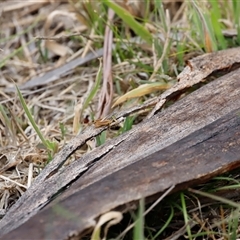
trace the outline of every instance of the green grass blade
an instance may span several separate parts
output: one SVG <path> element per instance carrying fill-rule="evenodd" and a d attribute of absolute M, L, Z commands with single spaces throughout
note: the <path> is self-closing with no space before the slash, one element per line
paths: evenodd
<path fill-rule="evenodd" d="M 186 205 L 184 193 L 181 193 L 180 195 L 182 206 L 182 210 L 184 219 L 186 226 L 187 231 L 189 239 L 191 240 L 192 238 L 191 230 L 189 224 L 189 220 L 187 211 L 187 207 Z"/>
<path fill-rule="evenodd" d="M 240 5 L 240 1 L 238 0 L 232 0 L 233 15 L 235 23 L 235 24 L 237 31 L 237 41 L 239 45 L 240 43 L 240 21 L 239 17 Z"/>
<path fill-rule="evenodd" d="M 237 235 L 239 223 L 239 212 L 235 212 L 237 211 L 233 212 L 233 217 L 234 218 L 230 219 L 229 224 L 229 238 L 230 240 L 234 240 L 237 239 Z"/>
<path fill-rule="evenodd" d="M 144 234 L 144 201 L 145 203 L 144 199 L 141 199 L 140 202 L 138 212 L 138 217 L 135 223 L 133 231 L 133 240 L 139 240 L 139 239 L 143 240 L 145 239 Z"/>
<path fill-rule="evenodd" d="M 103 145 L 106 141 L 106 131 L 103 131 L 100 135 L 96 136 L 97 146 L 99 146 Z"/>
<path fill-rule="evenodd" d="M 196 234 L 192 234 L 193 239 L 194 238 L 198 238 L 204 236 L 208 237 L 212 234 L 213 236 L 214 234 L 217 235 L 218 233 L 219 232 L 210 231 L 204 232 L 206 231 L 201 231 L 203 232 L 200 232 Z M 200 239 L 204 239 L 206 238 L 202 238 Z"/>
<path fill-rule="evenodd" d="M 121 134 L 130 130 L 131 128 L 132 130 L 132 126 L 135 119 L 136 118 L 132 116 L 128 116 L 128 118 L 127 116 L 124 122 L 123 127 L 121 128 L 119 133 Z"/>
<path fill-rule="evenodd" d="M 167 220 L 160 230 L 155 235 L 152 239 L 153 240 L 157 238 L 168 226 L 172 220 L 174 215 L 174 210 L 172 206 L 171 207 L 171 211 L 169 216 Z"/>
<path fill-rule="evenodd" d="M 218 201 L 222 203 L 224 203 L 233 207 L 240 209 L 240 204 L 228 199 L 212 194 L 205 192 L 197 190 L 192 189 L 188 189 L 188 191 L 189 191 L 196 194 L 206 197 L 207 197 L 214 200 Z"/>
<path fill-rule="evenodd" d="M 19 32 L 16 34 L 10 35 L 9 37 L 0 39 L 0 44 L 6 43 L 7 42 L 17 37 L 21 37 L 20 36 L 29 32 L 38 24 L 42 17 L 37 17 L 32 24 L 25 29 L 20 32 Z M 0 34 L 1 36 L 1 31 Z"/>
<path fill-rule="evenodd" d="M 66 129 L 65 125 L 61 122 L 59 122 L 59 126 L 61 133 L 61 137 L 63 141 L 66 135 L 67 130 Z"/>
<path fill-rule="evenodd" d="M 152 42 L 152 36 L 146 28 L 144 28 L 144 26 L 135 20 L 133 16 L 126 10 L 118 5 L 109 0 L 105 0 L 104 3 L 105 4 L 109 7 L 113 9 L 116 14 L 130 27 L 134 32 L 148 43 L 151 44 Z"/>
<path fill-rule="evenodd" d="M 4 58 L 0 61 L 0 69 L 4 66 L 5 66 L 6 63 L 9 59 L 17 54 L 22 51 L 25 46 L 22 46 L 20 47 Z M 33 39 L 26 44 L 27 45 L 28 45 L 35 41 L 35 38 Z"/>
<path fill-rule="evenodd" d="M 0 112 L 2 115 L 4 119 L 6 127 L 7 126 L 10 130 L 11 128 L 11 123 L 9 117 L 7 115 L 6 110 L 2 104 L 0 104 Z"/>
<path fill-rule="evenodd" d="M 219 19 L 221 19 L 221 14 L 219 6 L 219 3 L 214 0 L 210 0 L 210 2 L 212 6 L 212 10 L 210 12 L 212 24 L 214 31 L 214 33 L 218 42 L 220 49 L 225 49 L 227 48 L 227 44 L 222 32 L 222 28 L 220 22 L 219 24 Z"/>
<path fill-rule="evenodd" d="M 156 12 L 158 12 L 159 17 L 162 25 L 163 25 L 164 30 L 167 32 L 168 27 L 166 21 L 166 12 L 163 5 L 163 1 L 161 0 L 157 0 L 159 1 L 155 1 L 155 8 Z M 158 21 L 158 16 L 156 16 L 156 21 Z"/>
<path fill-rule="evenodd" d="M 96 94 L 98 89 L 99 89 L 100 83 L 101 85 L 102 75 L 102 62 L 100 59 L 100 65 L 96 76 L 96 80 L 95 83 L 86 99 L 84 102 L 82 112 L 87 108 L 89 104 L 92 100 Z"/>
<path fill-rule="evenodd" d="M 18 85 L 15 85 L 20 101 L 23 108 L 32 126 L 36 132 L 43 144 L 47 149 L 49 149 L 49 145 L 48 143 L 42 134 L 40 130 L 35 122 L 35 120 L 34 120 L 32 115 L 29 110 L 25 101 L 18 87 L 16 86 Z"/>

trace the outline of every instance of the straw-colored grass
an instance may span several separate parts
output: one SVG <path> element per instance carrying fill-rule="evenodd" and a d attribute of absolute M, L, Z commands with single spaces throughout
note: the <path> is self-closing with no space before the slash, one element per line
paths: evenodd
<path fill-rule="evenodd" d="M 175 78 L 183 68 L 186 60 L 195 55 L 240 45 L 240 28 L 239 21 L 240 1 L 165 1 L 164 5 L 159 1 L 133 1 L 130 5 L 118 0 L 119 6 L 111 1 L 49 1 L 28 1 L 4 1 L 0 3 L 1 26 L 0 33 L 0 144 L 0 216 L 4 214 L 27 189 L 52 157 L 73 137 L 94 122 L 99 114 L 100 93 L 104 82 L 102 78 L 103 67 L 98 59 L 101 54 L 79 66 L 67 69 L 65 72 L 53 77 L 48 77 L 31 88 L 20 88 L 28 82 L 78 58 L 87 59 L 90 53 L 96 54 L 104 46 L 104 32 L 108 24 L 113 34 L 111 64 L 110 68 L 113 78 L 113 90 L 112 105 L 124 109 L 143 102 L 158 95 L 175 82 Z M 191 211 L 195 206 L 182 192 L 177 201 L 168 203 L 165 215 L 159 218 L 159 224 L 145 221 L 146 228 L 152 224 L 155 229 L 148 229 L 148 238 L 153 239 L 162 239 L 179 230 L 184 236 L 185 232 L 190 239 L 212 232 L 211 236 L 227 238 L 234 230 L 238 237 L 240 232 L 236 227 L 236 212 L 232 212 L 233 218 L 228 219 L 229 214 L 216 211 L 218 217 L 224 224 L 212 227 L 213 221 L 204 219 L 205 214 L 201 213 L 200 207 L 195 211 L 202 214 L 197 217 Z M 128 117 L 118 128 L 105 132 L 93 142 L 89 142 L 72 156 L 66 164 L 110 139 L 130 129 L 144 118 L 146 113 Z M 141 218 L 133 231 L 133 236 L 138 237 L 147 233 L 143 229 L 144 222 Z M 109 25 L 107 7 L 111 7 L 115 11 L 114 24 Z M 144 204 L 142 201 L 138 217 L 143 217 Z M 173 224 L 176 219 L 180 219 L 181 224 Z M 21 93 L 17 94 L 15 84 L 19 88 Z M 26 102 L 26 111 L 22 102 Z M 34 128 L 34 123 L 39 131 Z"/>

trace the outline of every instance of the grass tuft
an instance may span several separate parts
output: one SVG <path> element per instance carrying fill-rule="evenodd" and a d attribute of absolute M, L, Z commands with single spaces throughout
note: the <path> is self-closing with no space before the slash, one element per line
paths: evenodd
<path fill-rule="evenodd" d="M 29 121 L 36 132 L 38 136 L 42 142 L 42 143 L 48 150 L 49 161 L 52 160 L 54 154 L 57 152 L 58 148 L 58 144 L 55 142 L 50 141 L 45 138 L 38 127 L 27 105 L 19 89 L 16 84 L 16 89 L 22 106 Z"/>

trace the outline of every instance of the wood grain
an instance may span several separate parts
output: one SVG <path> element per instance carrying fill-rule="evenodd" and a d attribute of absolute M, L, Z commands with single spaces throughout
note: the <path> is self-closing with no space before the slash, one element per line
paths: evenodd
<path fill-rule="evenodd" d="M 143 197 L 155 196 L 164 191 L 173 185 L 176 185 L 175 190 L 185 189 L 190 186 L 201 183 L 211 178 L 216 175 L 230 170 L 240 166 L 240 108 L 209 125 L 191 134 L 185 138 L 134 163 L 110 175 L 79 191 L 74 191 L 70 188 L 66 197 L 61 200 L 57 199 L 47 207 L 17 229 L 6 235 L 1 239 L 25 239 L 31 234 L 37 239 L 67 239 L 73 232 L 80 235 L 82 231 L 94 226 L 96 217 L 110 210 L 128 203 L 138 200 Z M 81 184 L 81 178 L 75 184 Z M 151 197 L 151 201 L 155 198 Z"/>
<path fill-rule="evenodd" d="M 46 223 L 48 216 L 53 222 L 53 226 L 64 224 L 60 233 L 68 234 L 71 229 L 79 231 L 83 229 L 94 225 L 94 218 L 102 213 L 118 206 L 165 190 L 170 182 L 176 184 L 183 183 L 203 176 L 211 176 L 218 173 L 219 169 L 223 170 L 219 161 L 213 162 L 214 168 L 207 173 L 199 171 L 204 167 L 193 158 L 195 150 L 191 152 L 193 163 L 187 161 L 184 157 L 185 152 L 180 152 L 175 156 L 177 149 L 185 148 L 180 140 L 205 127 L 217 120 L 233 112 L 240 106 L 240 83 L 239 79 L 240 73 L 238 69 L 204 86 L 148 120 L 140 124 L 130 131 L 98 148 L 74 162 L 70 166 L 62 168 L 54 173 L 53 163 L 43 171 L 30 188 L 9 211 L 0 223 L 1 234 L 4 234 L 20 226 L 18 230 L 14 231 L 9 235 L 13 238 L 17 236 L 24 236 L 24 229 L 31 227 L 36 230 L 35 223 L 39 223 L 39 229 L 47 227 L 40 222 Z M 47 208 L 34 217 L 54 196 L 71 185 L 70 190 L 60 197 L 62 206 L 71 212 L 75 209 L 77 216 L 82 216 L 80 221 L 65 221 L 60 217 L 56 219 L 52 208 Z M 224 165 L 224 171 L 230 169 L 225 166 L 234 167 L 238 165 L 237 158 L 231 155 L 234 145 L 228 148 L 224 145 L 221 149 L 225 148 L 227 153 L 221 151 L 214 145 L 218 152 L 224 158 L 218 157 Z M 59 161 L 70 154 L 73 149 L 78 147 L 78 139 L 86 140 L 83 135 L 88 136 L 87 129 L 84 134 L 75 139 L 60 152 L 57 157 Z M 201 146 L 204 151 L 205 145 L 201 145 L 205 140 L 204 135 L 197 134 L 194 139 L 196 146 Z M 185 180 L 174 175 L 181 165 L 184 174 L 179 174 L 190 177 Z M 102 205 L 95 208 L 85 204 L 99 202 L 99 196 L 103 197 Z M 178 156 L 179 162 L 184 161 L 180 165 L 172 160 Z M 71 205 L 74 201 L 80 201 L 76 212 L 76 204 Z M 170 152 L 167 147 L 176 143 Z M 230 129 L 238 127 L 235 122 Z M 117 185 L 121 193 L 114 190 Z M 193 167 L 197 166 L 201 167 L 194 171 Z M 89 210 L 89 216 L 84 212 Z M 161 169 L 165 170 L 159 175 Z M 227 160 L 232 160 L 232 165 Z M 124 175 L 125 170 L 129 175 Z M 132 189 L 132 195 L 128 190 Z M 209 140 L 213 137 L 208 135 Z M 95 190 L 98 185 L 99 191 Z M 152 158 L 155 162 L 151 163 Z"/>

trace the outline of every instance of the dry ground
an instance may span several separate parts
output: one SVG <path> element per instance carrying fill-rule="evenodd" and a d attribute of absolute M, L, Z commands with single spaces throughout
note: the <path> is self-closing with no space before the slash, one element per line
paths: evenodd
<path fill-rule="evenodd" d="M 98 57 L 102 57 L 102 51 L 104 43 L 107 14 L 100 9 L 97 2 L 92 1 L 92 6 L 79 1 L 52 0 L 32 1 L 17 1 L 13 0 L 0 3 L 0 110 L 0 217 L 9 209 L 31 184 L 34 179 L 49 160 L 49 153 L 30 123 L 16 93 L 15 84 L 19 86 L 30 111 L 37 125 L 45 138 L 57 144 L 56 153 L 71 139 L 100 116 L 105 102 L 101 102 L 100 93 L 103 89 L 102 84 L 98 85 L 96 94 L 91 101 L 87 101 L 93 92 L 100 64 Z M 188 23 L 186 12 L 186 4 L 182 4 L 181 1 L 166 1 L 171 21 L 171 30 L 177 27 L 184 29 L 184 36 L 180 34 L 174 37 L 184 39 L 183 46 L 175 43 L 169 36 L 168 28 L 164 29 L 159 22 L 153 22 L 155 16 L 151 15 L 151 20 L 145 26 L 153 34 L 157 34 L 161 31 L 162 37 L 158 39 L 161 44 L 152 45 L 140 40 L 133 31 L 118 18 L 116 17 L 114 26 L 119 30 L 114 33 L 113 43 L 116 47 L 112 58 L 113 92 L 111 97 L 113 101 L 119 96 L 145 83 L 150 79 L 156 82 L 163 78 L 168 83 L 173 83 L 177 74 L 183 69 L 184 61 L 203 52 L 204 47 L 199 45 L 196 39 L 192 39 L 186 27 Z M 155 90 L 145 96 L 129 101 L 124 100 L 123 109 L 136 105 L 154 97 L 160 93 Z M 89 141 L 76 155 L 71 157 L 70 162 L 94 148 L 105 139 Z M 124 131 L 124 124 L 120 124 L 117 128 L 109 130 L 106 135 L 107 139 L 116 136 Z M 144 6 L 127 5 L 128 10 L 135 16 L 140 17 L 144 14 L 141 10 Z M 84 62 L 75 68 L 71 67 L 68 63 L 81 57 Z M 60 67 L 67 66 L 63 72 L 55 72 L 51 78 L 44 74 Z M 145 112 L 135 116 L 133 124 L 137 124 L 147 114 Z M 229 29 L 235 27 L 228 17 L 223 21 Z M 164 76 L 155 72 L 160 59 L 160 71 Z M 30 81 L 34 84 L 30 87 L 20 88 Z M 88 6 L 96 7 L 96 12 L 91 12 Z M 44 76 L 39 80 L 38 76 Z M 108 113 L 112 112 L 108 108 Z"/>

